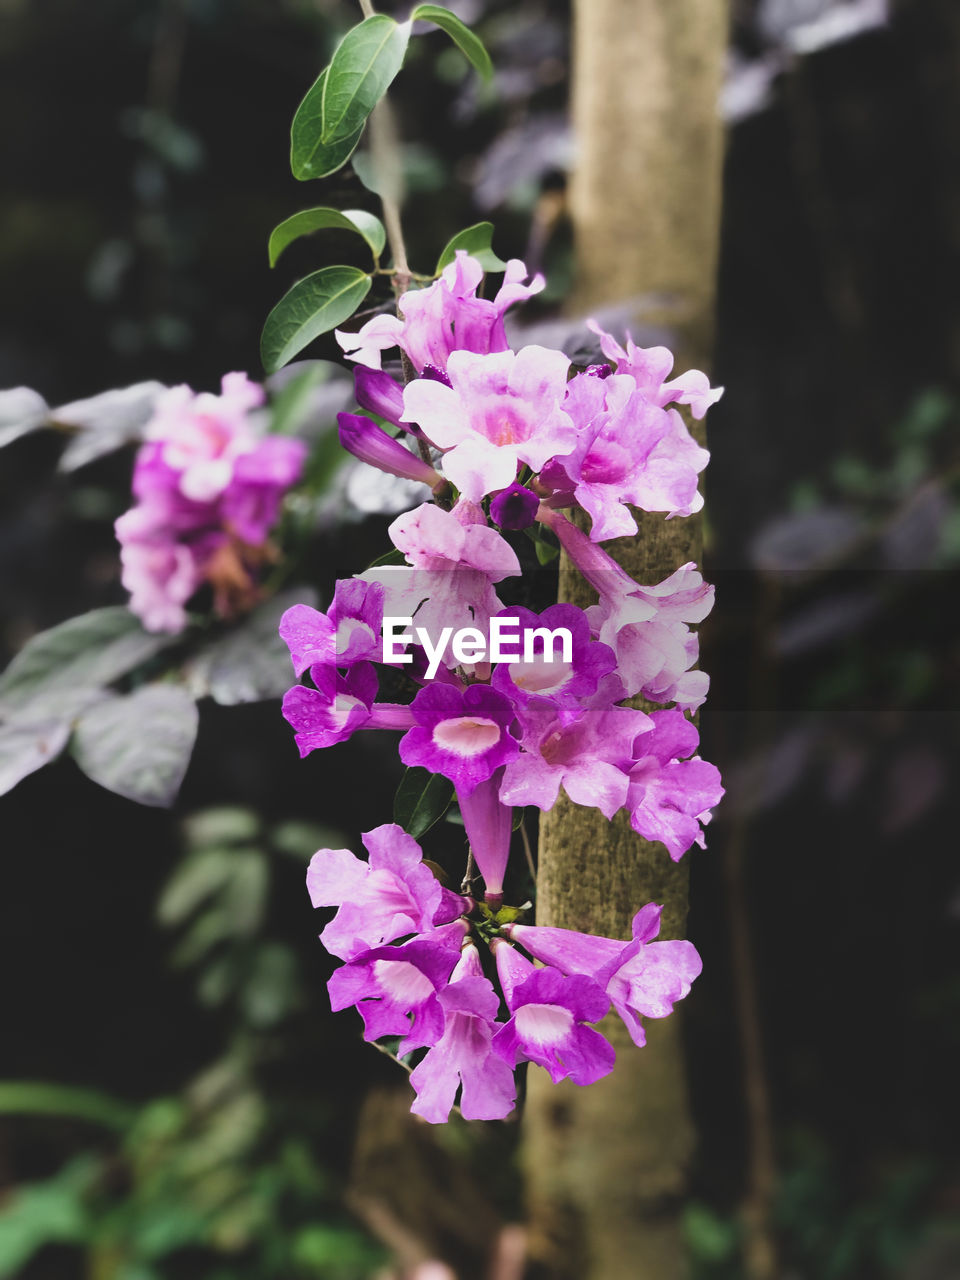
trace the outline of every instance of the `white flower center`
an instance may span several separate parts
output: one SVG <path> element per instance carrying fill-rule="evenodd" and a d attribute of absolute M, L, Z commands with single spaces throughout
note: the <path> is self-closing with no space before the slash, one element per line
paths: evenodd
<path fill-rule="evenodd" d="M 574 1020 L 571 1011 L 561 1006 L 530 1003 L 518 1008 L 515 1015 L 515 1027 L 520 1038 L 544 1047 L 551 1047 L 559 1045 L 567 1039 L 572 1028 Z"/>
<path fill-rule="evenodd" d="M 465 716 L 442 721 L 434 727 L 432 736 L 435 745 L 458 756 L 466 758 L 483 754 L 497 743 L 501 736 L 501 728 L 496 722 L 484 717 Z"/>
<path fill-rule="evenodd" d="M 514 685 L 532 694 L 556 692 L 565 686 L 572 676 L 572 664 L 564 662 L 548 662 L 542 655 L 529 662 L 512 663 L 510 672 Z"/>
<path fill-rule="evenodd" d="M 381 959 L 374 962 L 373 967 L 374 977 L 382 991 L 396 1004 L 409 1008 L 423 1003 L 433 992 L 432 983 L 416 966 L 406 961 Z"/>

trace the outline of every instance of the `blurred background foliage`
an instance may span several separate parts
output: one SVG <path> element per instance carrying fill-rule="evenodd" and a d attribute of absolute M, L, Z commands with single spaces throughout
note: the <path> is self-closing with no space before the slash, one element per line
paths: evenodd
<path fill-rule="evenodd" d="M 686 1225 L 697 1280 L 732 1280 L 744 1274 L 737 1206 L 752 1195 L 749 1116 L 759 1087 L 769 1102 L 778 1176 L 771 1209 L 787 1275 L 822 1280 L 947 1280 L 960 1272 L 957 1067 L 960 985 L 950 958 L 960 914 L 955 831 L 960 533 L 960 239 L 960 13 L 949 0 L 802 0 L 735 0 L 725 110 L 729 123 L 715 374 L 728 393 L 711 415 L 708 562 L 719 604 L 703 632 L 713 691 L 703 720 L 704 752 L 725 771 L 729 794 L 694 865 L 690 933 L 706 962 L 685 1014 L 700 1145 Z M 385 1245 L 445 1258 L 471 1277 L 471 1232 L 522 1219 L 510 1126 L 397 1138 L 389 1167 L 413 1198 L 396 1200 L 368 1151 L 371 1126 L 390 1133 L 396 1068 L 360 1042 L 354 1019 L 328 1014 L 327 966 L 301 880 L 312 850 L 388 820 L 399 767 L 389 746 L 370 738 L 299 762 L 275 700 L 234 707 L 205 700 L 195 754 L 175 811 L 148 810 L 97 788 L 65 757 L 0 800 L 6 858 L 0 913 L 4 1022 L 0 1080 L 0 1275 L 33 1280 L 229 1280 L 390 1275 Z M 0 386 L 29 385 L 55 404 L 147 379 L 212 388 L 230 368 L 258 375 L 258 329 L 282 289 L 304 271 L 358 251 L 349 237 L 296 243 L 272 274 L 265 254 L 268 231 L 302 202 L 376 208 L 361 158 L 315 191 L 288 176 L 287 131 L 295 106 L 356 11 L 333 0 L 101 0 L 95 12 L 64 0 L 5 0 L 0 7 L 0 108 L 6 121 L 0 220 Z M 549 288 L 525 318 L 560 343 L 578 328 L 554 317 L 574 272 L 563 185 L 574 152 L 567 124 L 569 8 L 548 0 L 463 0 L 453 7 L 485 37 L 498 74 L 485 89 L 439 33 L 422 39 L 393 91 L 409 192 L 405 221 L 414 267 L 428 265 L 453 231 L 490 216 L 498 252 L 547 271 Z M 129 448 L 57 475 L 62 440 L 41 431 L 0 452 L 0 647 L 5 661 L 35 632 L 87 609 L 123 602 L 111 520 L 128 505 Z M 319 428 L 315 483 L 287 536 L 320 597 L 383 550 L 382 497 L 333 469 Z M 752 943 L 762 1060 L 743 1055 L 743 976 L 730 940 L 746 921 Z M 331 421 L 344 390 L 317 382 L 316 421 Z M 428 855 L 442 860 L 456 829 L 441 823 L 424 839 Z M 328 337 L 311 354 L 336 358 Z"/>

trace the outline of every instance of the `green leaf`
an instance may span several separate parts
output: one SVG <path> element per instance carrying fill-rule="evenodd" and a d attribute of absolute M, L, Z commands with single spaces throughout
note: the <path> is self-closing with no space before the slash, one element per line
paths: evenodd
<path fill-rule="evenodd" d="M 363 132 L 365 121 L 347 138 L 325 145 L 320 140 L 322 120 L 322 100 L 327 74 L 326 68 L 308 92 L 295 113 L 291 128 L 291 142 L 290 163 L 293 176 L 301 181 L 328 176 L 343 166 L 356 149 Z"/>
<path fill-rule="evenodd" d="M 15 657 L 0 678 L 0 716 L 12 716 L 29 708 L 31 717 L 38 718 L 48 712 L 53 716 L 62 715 L 68 701 L 75 704 L 77 693 L 101 688 L 130 671 L 176 640 L 176 636 L 146 632 L 137 617 L 123 606 L 111 606 L 80 615 L 31 638 Z"/>
<path fill-rule="evenodd" d="M 535 552 L 539 563 L 544 566 L 550 563 L 559 556 L 559 548 L 552 545 L 545 540 L 537 539 L 534 543 Z"/>
<path fill-rule="evenodd" d="M 281 697 L 295 682 L 288 649 L 278 632 L 279 622 L 285 610 L 298 602 L 316 606 L 317 596 L 312 587 L 300 586 L 285 591 L 261 604 L 239 625 L 201 651 L 186 671 L 186 684 L 193 697 L 211 696 L 219 705 L 231 706 Z"/>
<path fill-rule="evenodd" d="M 490 80 L 493 74 L 493 66 L 489 55 L 484 45 L 477 35 L 450 11 L 442 6 L 430 4 L 419 4 L 413 11 L 410 17 L 411 22 L 419 20 L 430 21 L 443 30 L 460 49 L 484 80 Z"/>
<path fill-rule="evenodd" d="M 402 64 L 410 34 L 410 23 L 398 24 L 387 15 L 377 14 L 367 18 L 346 34 L 333 55 L 322 90 L 321 117 L 321 141 L 325 146 L 349 136 L 362 126 L 399 71 Z"/>
<path fill-rule="evenodd" d="M 130 694 L 100 702 L 80 716 L 70 749 L 80 767 L 93 781 L 113 792 L 145 805 L 167 807 L 173 803 L 187 768 L 197 732 L 198 714 L 194 701 L 184 689 L 170 684 L 143 685 Z"/>
<path fill-rule="evenodd" d="M 405 772 L 396 793 L 394 804 L 394 820 L 415 838 L 419 838 L 444 815 L 453 797 L 452 782 L 442 776 L 418 767 L 408 767 Z"/>
<path fill-rule="evenodd" d="M 294 214 L 278 225 L 271 233 L 268 245 L 269 265 L 273 267 L 284 249 L 295 240 L 305 235 L 327 228 L 345 229 L 360 234 L 369 246 L 377 260 L 385 247 L 386 237 L 384 226 L 376 216 L 362 210 L 351 210 L 341 211 L 326 207 L 317 207 Z"/>
<path fill-rule="evenodd" d="M 506 265 L 492 250 L 492 239 L 494 228 L 492 223 L 484 221 L 473 225 L 459 232 L 447 243 L 438 260 L 434 274 L 439 274 L 444 268 L 455 260 L 457 250 L 466 250 L 470 255 L 478 260 L 485 271 L 502 271 Z"/>
<path fill-rule="evenodd" d="M 53 720 L 30 724 L 0 724 L 0 795 L 6 794 L 22 779 L 58 756 L 66 745 L 70 732 L 70 721 Z"/>
<path fill-rule="evenodd" d="M 0 1081 L 0 1115 L 21 1115 L 66 1117 L 124 1131 L 131 1124 L 134 1114 L 133 1109 L 125 1103 L 104 1094 L 82 1088 L 35 1081 Z"/>
<path fill-rule="evenodd" d="M 267 316 L 261 339 L 261 358 L 266 371 L 271 374 L 287 363 L 314 339 L 345 321 L 354 313 L 368 293 L 373 278 L 355 267 L 331 266 L 312 273 L 294 285 Z"/>

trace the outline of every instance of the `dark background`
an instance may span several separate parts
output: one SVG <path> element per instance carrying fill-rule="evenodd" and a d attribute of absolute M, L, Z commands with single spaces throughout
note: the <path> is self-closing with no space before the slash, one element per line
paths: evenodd
<path fill-rule="evenodd" d="M 959 983 L 954 961 L 960 898 L 956 861 L 960 342 L 957 302 L 960 249 L 960 16 L 951 4 L 916 1 L 887 25 L 800 56 L 790 52 L 791 31 L 829 4 L 735 5 L 733 43 L 739 75 L 769 70 L 767 90 L 729 124 L 714 378 L 728 390 L 710 416 L 707 568 L 719 591 L 703 644 L 714 687 L 702 717 L 705 755 L 720 765 L 729 789 L 704 853 L 693 851 L 691 930 L 706 967 L 686 1005 L 693 1099 L 701 1139 L 687 1228 L 699 1276 L 741 1276 L 735 1209 L 749 1184 L 742 1026 L 743 975 L 729 961 L 745 901 L 780 1180 L 774 1211 L 786 1276 L 946 1278 L 960 1274 L 960 1245 L 947 1227 L 960 1205 L 956 1149 Z M 380 1254 L 342 1203 L 359 1112 L 370 1088 L 396 1082 L 397 1069 L 360 1042 L 354 1017 L 326 1011 L 326 961 L 301 881 L 316 823 L 348 835 L 390 819 L 396 765 L 388 745 L 354 742 L 300 763 L 276 703 L 202 710 L 199 744 L 175 811 L 145 810 L 97 788 L 67 758 L 26 780 L 0 802 L 4 879 L 0 903 L 3 1041 L 0 1078 L 85 1086 L 133 1106 L 138 1122 L 116 1132 L 77 1118 L 0 1113 L 0 1273 L 35 1279 L 372 1275 Z M 299 244 L 270 273 L 265 238 L 283 216 L 314 203 L 378 207 L 349 168 L 313 191 L 287 171 L 288 120 L 338 35 L 356 16 L 349 5 L 245 0 L 102 0 L 96 5 L 10 0 L 0 8 L 0 114 L 5 122 L 0 213 L 0 386 L 32 385 L 54 404 L 150 377 L 212 389 L 227 369 L 258 375 L 261 320 L 291 280 L 324 261 L 352 260 L 350 239 Z M 438 34 L 422 40 L 394 92 L 412 187 L 405 220 L 414 265 L 426 269 L 457 228 L 490 216 L 501 256 L 526 255 L 551 281 L 534 317 L 555 311 L 574 270 L 563 211 L 569 18 L 563 4 L 476 2 L 459 8 L 487 39 L 499 74 L 495 93 L 484 97 Z M 88 608 L 123 600 L 111 521 L 126 505 L 131 454 L 121 453 L 64 478 L 53 473 L 61 442 L 40 432 L 0 452 L 0 646 L 8 658 L 31 633 Z M 185 925 L 156 920 L 162 888 L 203 841 L 183 818 L 214 806 L 245 809 L 255 834 L 227 839 L 261 849 L 268 871 L 255 926 L 192 960 L 176 953 Z M 259 1119 L 233 1163 L 240 1183 L 218 1200 L 199 1150 L 236 1097 L 255 1099 Z M 379 553 L 382 521 L 325 530 L 307 572 L 323 590 Z M 471 1142 L 492 1212 L 520 1217 L 510 1126 L 491 1138 L 445 1137 L 451 1147 Z M 2 1270 L 15 1206 L 42 1245 L 20 1269 Z M 210 1102 L 191 1083 L 213 1063 L 226 1063 L 241 1084 Z M 264 946 L 283 956 L 259 1013 L 248 997 Z M 22 1215 L 24 1186 L 47 1188 L 57 1213 Z M 201 1226 L 177 1219 L 184 1203 L 203 1206 Z M 329 338 L 314 353 L 336 358 Z"/>

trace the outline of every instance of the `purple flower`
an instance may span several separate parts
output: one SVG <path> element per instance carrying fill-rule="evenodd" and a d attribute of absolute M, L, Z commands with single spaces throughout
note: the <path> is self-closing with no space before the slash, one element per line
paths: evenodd
<path fill-rule="evenodd" d="M 649 587 L 638 584 L 605 552 L 560 513 L 542 506 L 540 517 L 556 534 L 576 566 L 600 595 L 600 603 L 586 611 L 593 630 L 617 655 L 617 670 L 628 696 L 640 693 L 654 703 L 676 701 L 684 710 L 694 710 L 704 702 L 710 679 L 705 672 L 689 670 L 699 657 L 698 639 L 687 624 L 701 621 L 713 606 L 714 588 L 706 583 L 691 561 L 659 584 Z"/>
<path fill-rule="evenodd" d="M 638 1046 L 645 1045 L 645 1033 L 640 1017 L 662 1018 L 670 1014 L 676 1002 L 685 997 L 702 967 L 700 958 L 692 943 L 683 940 L 654 942 L 659 930 L 662 907 L 649 903 L 635 914 L 632 924 L 632 941 L 626 942 L 554 927 L 514 925 L 505 926 L 504 932 L 537 959 L 569 975 L 585 974 L 603 988 Z"/>
<path fill-rule="evenodd" d="M 426 484 L 432 489 L 441 482 L 441 477 L 433 468 L 367 417 L 342 412 L 337 415 L 340 443 L 347 451 L 359 459 L 389 474 Z"/>
<path fill-rule="evenodd" d="M 497 938 L 492 942 L 501 984 L 512 1017 L 493 1037 L 492 1050 L 511 1067 L 524 1060 L 532 1061 L 546 1068 L 554 1084 L 569 1076 L 576 1085 L 586 1086 L 610 1073 L 615 1063 L 615 1050 L 601 1034 L 585 1024 L 599 1021 L 609 1009 L 610 1001 L 600 986 L 590 978 L 580 974 L 566 976 L 554 968 L 537 969 L 504 939 Z"/>
<path fill-rule="evenodd" d="M 502 766 L 488 778 L 469 790 L 457 787 L 457 797 L 468 841 L 476 863 L 485 884 L 485 901 L 495 909 L 502 904 L 503 880 L 508 862 L 512 828 L 513 809 L 500 802 L 499 793 L 503 772 Z"/>
<path fill-rule="evenodd" d="M 400 740 L 399 753 L 404 765 L 422 767 L 450 778 L 460 793 L 467 794 L 518 753 L 519 745 L 509 731 L 515 717 L 514 707 L 506 697 L 484 685 L 474 684 L 463 690 L 447 684 L 434 684 L 421 690 L 410 706 L 416 725 Z"/>
<path fill-rule="evenodd" d="M 416 841 L 397 824 L 384 824 L 361 836 L 370 861 L 361 861 L 347 849 L 321 849 L 312 857 L 305 880 L 313 907 L 337 905 L 338 911 L 319 936 L 329 953 L 349 962 L 362 952 L 414 933 L 422 933 L 452 921 L 468 907 L 465 899 L 444 889 L 422 860 L 422 851 Z"/>
<path fill-rule="evenodd" d="M 304 757 L 314 750 L 334 745 L 347 739 L 358 729 L 408 729 L 414 722 L 410 707 L 401 704 L 385 703 L 373 704 L 379 684 L 371 663 L 358 663 L 344 676 L 336 674 L 332 688 L 319 690 L 297 685 L 286 692 L 282 705 L 282 713 L 295 730 L 295 739 L 300 755 Z M 317 666 L 312 671 L 325 674 L 324 669 Z"/>
<path fill-rule="evenodd" d="M 521 485 L 515 483 L 500 491 L 492 500 L 490 506 L 490 516 L 500 528 L 511 530 L 525 529 L 534 523 L 539 505 L 539 499 L 535 493 Z"/>
<path fill-rule="evenodd" d="M 462 350 L 483 353 L 503 351 L 508 347 L 503 320 L 507 308 L 541 291 L 546 281 L 539 274 L 526 286 L 527 271 L 523 263 L 515 259 L 507 263 L 502 286 L 492 301 L 475 297 L 485 272 L 479 262 L 464 251 L 458 251 L 454 262 L 446 267 L 438 280 L 426 288 L 409 290 L 399 298 L 398 309 L 402 317 L 379 316 L 368 322 L 356 334 L 335 330 L 335 337 L 349 358 L 376 369 L 380 368 L 383 351 L 397 345 L 403 349 L 418 372 L 429 365 L 443 371 L 452 352 Z"/>
<path fill-rule="evenodd" d="M 418 1094 L 411 1110 L 432 1124 L 447 1122 L 458 1088 L 462 1084 L 460 1110 L 465 1119 L 500 1120 L 513 1110 L 516 1094 L 513 1070 L 490 1049 L 500 1002 L 490 982 L 483 974 L 476 946 L 467 944 L 448 984 L 437 996 L 444 1014 L 443 1034 L 411 1074 L 411 1083 Z"/>
<path fill-rule="evenodd" d="M 644 838 L 663 843 L 675 862 L 694 844 L 706 847 L 701 825 L 709 821 L 711 808 L 718 803 L 724 793 L 717 767 L 697 757 L 685 760 L 698 748 L 699 736 L 695 727 L 678 709 L 652 712 L 653 729 L 639 736 L 634 746 L 634 762 L 630 769 L 627 802 L 632 827 Z"/>
<path fill-rule="evenodd" d="M 309 667 L 315 684 L 329 698 L 335 689 L 336 668 L 347 668 L 361 662 L 380 660 L 382 649 L 383 587 L 378 583 L 353 578 L 337 581 L 333 601 L 327 614 L 302 604 L 295 605 L 284 612 L 278 630 L 290 650 L 294 669 L 298 677 Z"/>
<path fill-rule="evenodd" d="M 501 802 L 516 806 L 534 805 L 545 811 L 553 807 L 561 784 L 573 803 L 599 808 L 608 819 L 626 803 L 629 780 L 623 766 L 632 759 L 632 743 L 649 721 L 644 713 L 628 708 L 613 707 L 606 710 L 586 710 L 578 720 L 565 724 L 549 703 L 535 699 L 521 714 L 523 752 L 507 764 L 500 792 Z"/>
<path fill-rule="evenodd" d="M 596 542 L 635 533 L 638 525 L 625 504 L 673 515 L 688 515 L 702 508 L 702 498 L 697 490 L 697 477 L 710 455 L 693 440 L 679 415 L 673 410 L 666 410 L 648 401 L 629 376 L 613 375 L 603 380 L 582 373 L 569 382 L 564 407 L 579 429 L 575 447 L 551 466 L 545 478 L 552 488 L 572 489 L 576 502 L 592 516 L 591 539 Z M 568 485 L 558 479 L 560 472 L 568 478 Z"/>
<path fill-rule="evenodd" d="M 400 417 L 403 410 L 402 387 L 388 374 L 378 369 L 371 369 L 364 365 L 356 365 L 354 372 L 354 389 L 356 400 L 361 407 L 375 414 L 396 426 L 401 426 Z"/>
<path fill-rule="evenodd" d="M 603 678 L 613 672 L 617 664 L 613 649 L 591 638 L 590 626 L 586 612 L 571 604 L 557 604 L 547 608 L 540 615 L 519 606 L 502 610 L 496 618 L 515 620 L 516 625 L 501 634 L 501 648 L 522 655 L 527 636 L 537 646 L 532 660 L 501 661 L 494 671 L 491 685 L 512 699 L 519 706 L 526 706 L 532 698 L 544 699 L 552 704 L 564 722 L 578 718 L 588 697 L 596 692 Z M 563 629 L 570 636 L 568 657 L 561 646 L 552 641 L 548 654 L 545 634 Z M 616 697 L 626 696 L 620 688 Z"/>
<path fill-rule="evenodd" d="M 364 1039 L 371 1041 L 386 1036 L 404 1036 L 397 1052 L 401 1056 L 416 1049 L 435 1044 L 444 1032 L 444 1013 L 436 994 L 445 987 L 458 960 L 462 941 L 469 927 L 465 921 L 455 921 L 398 946 L 382 946 L 363 952 L 333 973 L 327 985 L 333 1012 L 356 1005 L 364 1021 Z"/>
<path fill-rule="evenodd" d="M 133 491 L 137 504 L 116 521 L 125 586 L 131 595 L 130 607 L 150 630 L 179 631 L 186 625 L 185 602 L 204 581 L 212 583 L 216 610 L 226 617 L 257 602 L 254 573 L 270 553 L 264 544 L 277 516 L 284 493 L 300 478 L 306 447 L 301 440 L 262 434 L 262 422 L 250 413 L 263 402 L 263 390 L 238 373 L 224 376 L 221 395 L 195 394 L 186 386 L 173 388 L 159 398 L 134 466 Z"/>
<path fill-rule="evenodd" d="M 655 347 L 647 349 L 638 348 L 627 333 L 625 350 L 610 334 L 603 331 L 595 321 L 589 321 L 588 325 L 601 339 L 601 348 L 609 360 L 616 362 L 618 374 L 628 374 L 650 402 L 661 407 L 673 402 L 690 405 L 694 417 L 701 419 L 709 407 L 721 397 L 724 388 L 712 389 L 705 374 L 697 370 L 691 370 L 669 383 L 664 382 L 673 367 L 673 354 L 665 347 Z"/>
<path fill-rule="evenodd" d="M 516 353 L 508 350 L 482 356 L 466 351 L 453 352 L 446 366 L 450 386 L 421 377 L 404 388 L 404 420 L 417 423 L 430 441 L 445 451 L 441 463 L 443 473 L 470 501 L 479 502 L 484 495 L 512 486 L 520 461 L 537 471 L 553 456 L 568 453 L 577 443 L 577 429 L 563 406 L 569 360 L 562 352 L 538 346 L 529 346 Z"/>
<path fill-rule="evenodd" d="M 481 510 L 463 500 L 450 512 L 428 502 L 398 517 L 387 530 L 395 546 L 403 552 L 413 570 L 392 566 L 370 569 L 361 577 L 382 583 L 385 593 L 384 611 L 388 617 L 410 617 L 437 643 L 447 627 L 448 638 L 454 631 L 469 627 L 485 629 L 491 616 L 503 607 L 492 585 L 505 577 L 521 573 L 516 553 L 496 530 L 489 527 Z"/>

